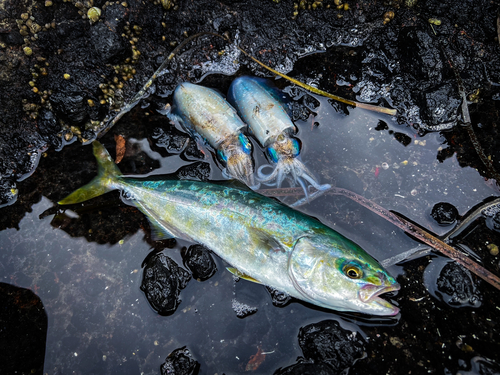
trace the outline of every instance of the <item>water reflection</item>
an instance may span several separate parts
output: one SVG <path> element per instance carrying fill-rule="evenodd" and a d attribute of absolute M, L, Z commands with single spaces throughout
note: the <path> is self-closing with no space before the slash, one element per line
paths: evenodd
<path fill-rule="evenodd" d="M 3 220 L 0 235 L 1 281 L 37 291 L 47 311 L 48 329 L 44 371 L 49 373 L 88 372 L 107 374 L 115 371 L 151 374 L 157 374 L 168 353 L 186 345 L 199 363 L 201 374 L 225 373 L 242 373 L 259 348 L 268 355 L 253 373 L 268 374 L 279 368 L 295 365 L 297 357 L 303 354 L 297 338 L 300 328 L 312 323 L 334 319 L 341 327 L 380 344 L 374 332 L 390 332 L 406 322 L 408 290 L 403 289 L 394 299 L 403 305 L 401 321 L 382 322 L 355 315 L 338 314 L 293 301 L 280 308 L 273 305 L 270 295 L 263 286 L 243 281 L 235 282 L 222 260 L 214 257 L 218 272 L 203 282 L 191 280 L 179 295 L 182 302 L 171 316 L 160 316 L 152 309 L 140 288 L 143 272 L 141 265 L 154 244 L 148 237 L 148 224 L 143 216 L 112 193 L 65 214 L 52 203 L 91 179 L 96 173 L 90 147 L 73 146 L 57 154 L 50 150 L 33 177 L 19 184 L 20 198 L 15 205 L 2 209 L 13 214 Z M 462 215 L 478 202 L 496 193 L 473 168 L 460 166 L 454 156 L 438 161 L 435 156 L 446 146 L 440 134 L 432 133 L 420 137 L 412 129 L 399 127 L 389 118 L 349 108 L 349 115 L 339 114 L 326 99 L 314 97 L 319 103 L 309 117 L 296 122 L 303 145 L 303 154 L 309 168 L 317 173 L 322 181 L 352 190 L 439 233 L 439 225 L 428 215 L 435 203 L 449 201 Z M 323 196 L 300 209 L 322 220 L 357 243 L 379 260 L 387 259 L 416 246 L 416 242 L 377 216 L 349 200 L 341 197 Z M 142 134 L 128 143 L 137 145 L 136 152 L 126 155 L 120 166 L 125 173 L 148 174 L 170 173 L 193 162 L 210 163 L 208 179 L 221 179 L 220 171 L 209 152 L 187 154 L 184 146 L 173 150 L 164 136 L 168 123 L 155 118 Z M 183 264 L 181 249 L 192 245 L 178 241 L 172 249 L 159 249 L 179 265 Z M 238 318 L 233 308 L 233 299 L 259 310 L 243 319 Z M 403 274 L 403 267 L 393 266 L 388 270 L 395 276 Z M 113 150 L 115 140 L 111 137 L 103 139 L 108 149 Z M 130 116 L 121 122 L 134 121 Z M 114 131 L 122 131 L 119 123 Z"/>
<path fill-rule="evenodd" d="M 46 337 L 47 333 L 47 316 L 42 303 L 39 297 L 29 289 L 22 288 L 6 283 L 0 282 L 0 322 L 1 326 L 0 345 L 1 350 L 0 359 L 0 367 L 3 374 L 27 373 L 42 373 L 44 361 Z"/>

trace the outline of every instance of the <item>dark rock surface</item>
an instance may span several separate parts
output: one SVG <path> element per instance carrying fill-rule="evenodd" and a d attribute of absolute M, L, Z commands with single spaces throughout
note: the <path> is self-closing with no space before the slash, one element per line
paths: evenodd
<path fill-rule="evenodd" d="M 39 297 L 30 290 L 4 283 L 0 283 L 0 349 L 0 374 L 43 374 L 43 369 L 47 331 L 47 315 Z"/>
<path fill-rule="evenodd" d="M 193 245 L 188 248 L 184 248 L 181 253 L 183 260 L 183 264 L 191 271 L 193 278 L 199 281 L 204 281 L 208 279 L 214 275 L 217 270 L 217 267 L 215 263 L 213 258 L 210 253 L 210 250 L 201 245 Z"/>
<path fill-rule="evenodd" d="M 134 373 L 156 374 L 167 353 L 186 344 L 206 373 L 243 373 L 248 360 L 261 345 L 264 353 L 255 374 L 337 374 L 332 364 L 316 360 L 299 346 L 298 332 L 334 317 L 364 333 L 366 356 L 352 363 L 354 357 L 342 356 L 350 374 L 454 373 L 496 373 L 500 362 L 499 291 L 454 264 L 438 268 L 428 284 L 424 279 L 428 267 L 444 257 L 434 254 L 390 268 L 402 286 L 397 295 L 387 297 L 401 308 L 401 316 L 391 321 L 327 311 L 266 290 L 261 286 L 240 280 L 235 300 L 234 282 L 221 258 L 213 256 L 219 271 L 203 283 L 190 282 L 182 292 L 182 303 L 173 315 L 161 316 L 152 311 L 139 286 L 142 280 L 141 262 L 153 246 L 157 252 L 174 245 L 174 241 L 153 242 L 146 218 L 136 209 L 121 201 L 117 191 L 62 211 L 55 203 L 96 175 L 95 161 L 89 147 L 80 145 L 100 135 L 104 120 L 137 92 L 167 56 L 185 37 L 204 31 L 227 33 L 237 44 L 272 67 L 336 95 L 398 109 L 397 117 L 375 117 L 348 106 L 309 94 L 279 79 L 276 84 L 291 95 L 293 116 L 303 148 L 303 160 L 324 181 L 349 189 L 405 215 L 440 236 L 461 223 L 474 206 L 499 193 L 494 174 L 484 164 L 463 122 L 459 86 L 452 64 L 463 82 L 471 118 L 471 128 L 493 169 L 500 170 L 500 47 L 497 34 L 498 3 L 490 0 L 350 1 L 339 10 L 333 0 L 325 0 L 314 10 L 312 0 L 297 4 L 297 15 L 293 1 L 175 1 L 167 11 L 158 1 L 92 2 L 103 11 L 97 23 L 85 18 L 89 1 L 53 1 L 49 7 L 44 0 L 0 0 L 0 205 L 6 204 L 0 216 L 0 276 L 2 281 L 39 291 L 51 319 L 45 373 Z M 176 173 L 176 178 L 223 179 L 213 151 L 158 114 L 178 82 L 189 80 L 226 92 L 235 74 L 271 75 L 221 39 L 206 35 L 187 45 L 152 87 L 151 94 L 99 139 L 115 158 L 115 135 L 126 138 L 126 154 L 119 167 L 125 174 Z M 302 208 L 358 242 L 380 261 L 420 244 L 372 213 L 345 198 L 326 195 Z M 470 222 L 452 242 L 472 252 L 491 271 L 499 275 L 500 220 L 496 211 Z M 429 215 L 436 202 L 452 203 L 459 213 L 440 212 L 448 226 L 439 226 Z M 251 314 L 237 318 L 231 301 L 248 301 Z M 179 272 L 181 243 L 169 256 L 168 267 Z M 265 162 L 256 143 L 253 157 Z M 324 326 L 317 335 L 332 331 Z M 165 280 L 182 285 L 167 275 Z M 6 354 L 10 341 L 1 347 Z M 434 17 L 442 24 L 428 23 Z M 387 12 L 395 13 L 386 23 Z M 176 291 L 168 299 L 177 301 Z"/>
<path fill-rule="evenodd" d="M 356 332 L 349 331 L 341 328 L 337 321 L 324 321 L 306 326 L 300 329 L 298 339 L 301 348 L 305 358 L 314 362 L 327 362 L 335 371 L 340 372 L 352 366 L 356 360 L 362 357 L 364 353 L 365 343 L 362 338 L 357 337 Z"/>
<path fill-rule="evenodd" d="M 194 375 L 198 374 L 199 369 L 200 365 L 192 356 L 191 352 L 185 347 L 175 350 L 167 356 L 165 362 L 161 367 L 161 375 Z"/>
<path fill-rule="evenodd" d="M 181 300 L 179 296 L 181 289 L 185 288 L 190 278 L 189 272 L 181 268 L 170 258 L 161 253 L 155 253 L 145 260 L 145 265 L 143 273 L 143 280 L 140 288 L 145 293 L 146 297 L 153 309 L 161 315 L 169 315 L 175 312 Z"/>
<path fill-rule="evenodd" d="M 454 205 L 445 202 L 441 202 L 434 205 L 431 212 L 432 217 L 438 224 L 443 225 L 450 225 L 456 222 L 458 215 L 458 211 Z"/>

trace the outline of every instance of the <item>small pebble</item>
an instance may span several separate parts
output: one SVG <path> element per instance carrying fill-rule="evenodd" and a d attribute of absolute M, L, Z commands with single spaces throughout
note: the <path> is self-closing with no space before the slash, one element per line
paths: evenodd
<path fill-rule="evenodd" d="M 496 256 L 499 254 L 499 249 L 497 245 L 495 244 L 491 244 L 487 245 L 487 247 L 489 250 L 491 255 Z"/>

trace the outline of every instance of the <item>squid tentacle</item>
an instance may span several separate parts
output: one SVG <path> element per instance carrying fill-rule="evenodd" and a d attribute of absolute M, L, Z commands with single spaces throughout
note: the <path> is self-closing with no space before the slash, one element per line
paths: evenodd
<path fill-rule="evenodd" d="M 327 190 L 331 188 L 331 185 L 329 184 L 321 184 L 323 185 L 318 184 L 318 182 L 314 180 L 311 176 L 307 174 L 303 174 L 301 177 L 308 181 L 313 187 L 319 191 Z"/>
<path fill-rule="evenodd" d="M 273 167 L 271 164 L 265 164 L 258 168 L 257 173 L 257 177 L 258 181 L 267 185 L 280 187 L 286 176 L 289 180 L 291 185 L 297 184 L 301 186 L 306 196 L 296 202 L 291 206 L 299 206 L 322 194 L 331 188 L 331 184 L 319 184 L 307 167 L 299 160 L 295 158 L 281 158 L 276 164 L 272 172 L 268 174 L 263 173 L 262 170 L 268 167 Z M 312 194 L 309 194 L 308 184 L 318 190 Z M 269 183 L 274 180 L 274 183 Z"/>
<path fill-rule="evenodd" d="M 269 164 L 265 164 L 265 165 L 260 166 L 257 171 L 257 177 L 259 181 L 259 182 L 264 183 L 275 179 L 278 173 L 278 165 L 274 167 L 273 171 L 269 174 L 265 175 L 261 170 L 267 167 L 271 167 L 272 168 L 273 166 Z"/>

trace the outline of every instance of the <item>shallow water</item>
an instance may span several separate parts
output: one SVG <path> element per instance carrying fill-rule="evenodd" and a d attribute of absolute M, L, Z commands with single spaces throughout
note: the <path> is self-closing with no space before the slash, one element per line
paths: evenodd
<path fill-rule="evenodd" d="M 259 347 L 266 353 L 265 361 L 252 373 L 269 374 L 278 368 L 293 364 L 302 353 L 297 340 L 298 328 L 330 318 L 366 338 L 370 336 L 372 326 L 380 326 L 390 334 L 390 327 L 399 324 L 398 318 L 383 322 L 348 314 L 338 314 L 295 301 L 282 308 L 274 307 L 265 287 L 245 281 L 235 281 L 223 261 L 216 257 L 218 272 L 206 282 L 191 280 L 181 294 L 182 303 L 172 316 L 160 316 L 151 308 L 139 287 L 142 279 L 142 263 L 152 248 L 143 230 L 131 231 L 117 243 L 102 244 L 98 234 L 88 230 L 110 220 L 105 211 L 88 216 L 97 222 L 83 224 L 88 238 L 70 236 L 61 225 L 52 224 L 54 202 L 44 196 L 19 223 L 19 229 L 6 229 L 0 232 L 0 281 L 31 289 L 39 295 L 45 307 L 49 322 L 44 373 L 132 373 L 157 374 L 166 356 L 175 349 L 186 345 L 201 365 L 200 374 L 243 373 L 251 355 L 256 354 Z M 317 100 L 308 119 L 295 121 L 303 145 L 302 159 L 320 181 L 351 190 L 368 198 L 388 209 L 400 213 L 437 234 L 443 234 L 452 228 L 439 226 L 429 215 L 433 205 L 443 201 L 452 203 L 462 215 L 485 198 L 498 195 L 498 190 L 485 182 L 475 169 L 460 166 L 455 155 L 440 163 L 436 158 L 439 150 L 447 147 L 439 132 L 420 136 L 410 128 L 397 125 L 390 116 L 376 115 L 360 109 L 343 109 L 318 96 L 313 96 Z M 344 197 L 324 195 L 299 209 L 316 217 L 354 241 L 380 261 L 416 247 L 418 243 L 378 216 Z M 149 174 L 170 173 L 196 159 L 183 157 L 181 153 L 165 155 L 152 136 L 141 138 L 132 133 L 135 153 L 126 157 L 120 166 L 126 173 Z M 140 126 L 137 112 L 149 110 L 137 108 L 132 115 L 124 117 L 113 131 L 119 134 L 129 127 Z M 259 310 L 243 319 L 237 317 L 233 307 L 233 299 Z M 211 179 L 221 179 L 222 175 L 209 150 L 205 147 L 206 161 L 211 163 Z M 189 244 L 179 241 L 175 247 L 163 251 L 181 266 L 180 248 Z M 121 226 L 131 212 L 119 205 L 113 226 Z M 50 173 L 52 166 L 42 159 L 37 174 Z M 390 266 L 389 271 L 395 276 L 403 276 L 402 266 Z M 260 149 L 254 142 L 257 163 L 265 162 Z M 56 186 L 50 195 L 61 198 L 64 194 Z M 92 159 L 90 146 L 81 150 L 87 159 Z M 168 127 L 168 121 L 161 122 L 156 115 L 156 126 Z M 135 158 L 143 150 L 148 160 Z M 67 211 L 69 217 L 85 216 Z M 96 173 L 86 170 L 89 179 Z M 143 160 L 151 169 L 141 167 Z M 402 309 L 402 319 L 409 312 Z M 475 311 L 480 315 L 482 306 Z"/>

